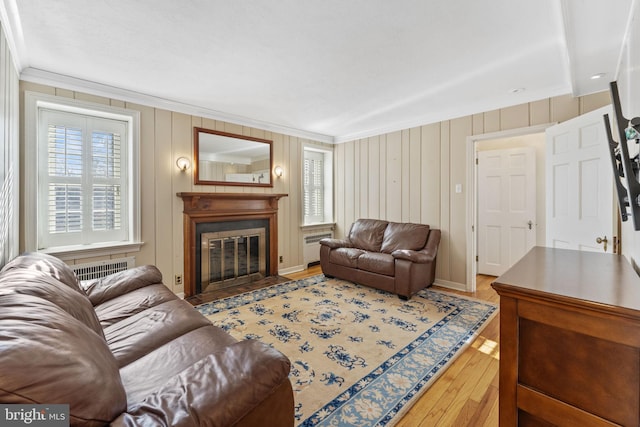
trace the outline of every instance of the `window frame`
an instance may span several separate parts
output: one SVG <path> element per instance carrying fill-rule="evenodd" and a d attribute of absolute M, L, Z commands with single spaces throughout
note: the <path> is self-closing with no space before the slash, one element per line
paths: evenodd
<path fill-rule="evenodd" d="M 334 224 L 334 217 L 333 206 L 334 202 L 333 179 L 334 168 L 333 161 L 333 150 L 328 148 L 311 145 L 303 145 L 301 163 L 301 204 L 300 204 L 302 224 L 303 227 L 310 226 L 330 224 Z M 323 162 L 324 170 L 323 176 L 324 180 L 323 187 L 324 191 L 323 200 L 323 217 L 322 221 L 308 222 L 305 213 L 305 191 L 304 184 L 305 180 L 304 171 L 304 165 L 307 152 L 322 154 L 324 158 Z"/>
<path fill-rule="evenodd" d="M 25 154 L 25 165 L 34 165 L 35 167 L 25 168 L 24 228 L 25 250 L 42 252 L 54 254 L 64 259 L 74 259 L 139 251 L 143 243 L 140 238 L 140 186 L 139 167 L 140 115 L 138 111 L 34 92 L 25 92 L 25 134 L 23 143 Z M 40 220 L 38 206 L 41 186 L 38 181 L 40 148 L 44 148 L 39 138 L 40 109 L 52 110 L 57 112 L 78 114 L 127 122 L 127 169 L 128 177 L 125 203 L 129 206 L 122 221 L 127 221 L 128 225 L 125 241 L 103 241 L 87 244 L 75 244 L 63 246 L 55 246 L 39 249 L 38 225 Z"/>

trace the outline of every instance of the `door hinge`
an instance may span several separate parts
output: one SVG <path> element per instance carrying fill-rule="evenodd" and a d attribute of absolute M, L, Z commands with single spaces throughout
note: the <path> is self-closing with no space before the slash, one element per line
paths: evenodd
<path fill-rule="evenodd" d="M 478 158 L 475 159 L 475 164 L 478 165 Z"/>
<path fill-rule="evenodd" d="M 479 260 L 478 256 L 477 254 L 475 258 L 476 262 L 480 261 Z"/>

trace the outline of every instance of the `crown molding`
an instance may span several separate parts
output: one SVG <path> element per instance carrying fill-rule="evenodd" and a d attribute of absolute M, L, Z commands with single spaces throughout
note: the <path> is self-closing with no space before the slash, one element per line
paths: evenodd
<path fill-rule="evenodd" d="M 12 54 L 14 66 L 19 74 L 24 67 L 26 60 L 24 57 L 24 40 L 21 23 L 18 15 L 16 1 L 14 0 L 2 0 L 0 3 L 0 19 L 7 43 Z"/>
<path fill-rule="evenodd" d="M 58 88 L 76 91 L 98 96 L 120 100 L 200 117 L 207 118 L 264 130 L 321 142 L 333 144 L 336 140 L 333 136 L 312 132 L 230 114 L 214 110 L 124 89 L 29 67 L 23 70 L 20 75 L 21 80 L 29 82 L 51 86 Z"/>

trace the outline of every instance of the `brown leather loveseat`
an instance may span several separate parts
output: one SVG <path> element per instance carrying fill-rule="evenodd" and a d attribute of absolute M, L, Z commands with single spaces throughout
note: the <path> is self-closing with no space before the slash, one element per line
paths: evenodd
<path fill-rule="evenodd" d="M 238 341 L 211 323 L 188 303 L 180 299 L 163 284 L 159 270 L 152 266 L 139 267 L 89 282 L 79 282 L 71 269 L 56 257 L 33 253 L 19 256 L 7 264 L 0 273 L 0 402 L 16 404 L 68 404 L 71 425 L 101 426 L 110 424 L 116 426 L 294 426 L 294 408 L 292 388 L 288 377 L 291 363 L 283 354 L 255 340 Z"/>
<path fill-rule="evenodd" d="M 428 225 L 408 223 L 399 223 L 373 219 L 358 219 L 351 227 L 345 239 L 321 239 L 320 257 L 322 271 L 326 276 L 339 278 L 398 294 L 403 299 L 407 299 L 420 290 L 431 285 L 435 278 L 436 256 L 441 233 L 436 229 L 431 229 Z"/>

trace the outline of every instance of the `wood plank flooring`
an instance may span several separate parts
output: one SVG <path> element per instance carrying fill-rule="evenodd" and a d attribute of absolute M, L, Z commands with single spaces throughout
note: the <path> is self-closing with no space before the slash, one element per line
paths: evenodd
<path fill-rule="evenodd" d="M 471 426 L 478 427 L 482 426 L 491 427 L 498 427 L 498 378 L 499 356 L 499 316 L 497 314 L 479 334 L 475 341 L 466 349 L 415 403 L 398 423 L 396 427 L 419 427 L 450 426 L 454 427 Z M 202 294 L 188 299 L 193 305 L 201 303 L 274 284 L 286 280 L 296 280 L 323 273 L 318 265 L 304 271 L 244 286 L 242 290 L 225 289 L 212 293 Z M 499 304 L 499 297 L 490 285 L 495 278 L 491 276 L 477 275 L 477 289 L 475 293 L 460 292 L 434 286 L 434 289 L 473 297 Z"/>
<path fill-rule="evenodd" d="M 499 315 L 496 315 L 480 333 L 474 342 L 459 356 L 433 385 L 425 392 L 397 425 L 398 427 L 465 426 L 480 426 L 493 427 L 498 426 L 498 379 L 499 357 Z M 470 296 L 495 303 L 499 303 L 499 297 L 490 285 L 496 277 L 479 275 L 477 279 L 477 289 L 475 293 L 458 292 L 434 286 L 434 288 L 449 292 Z"/>

